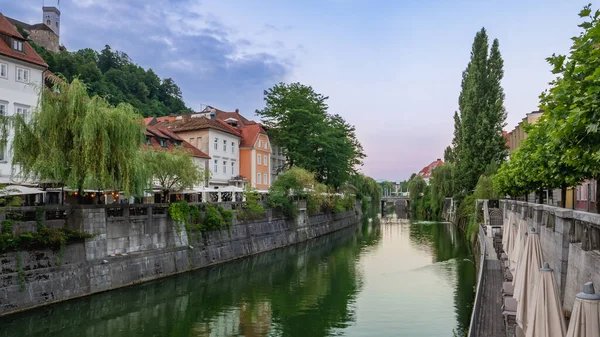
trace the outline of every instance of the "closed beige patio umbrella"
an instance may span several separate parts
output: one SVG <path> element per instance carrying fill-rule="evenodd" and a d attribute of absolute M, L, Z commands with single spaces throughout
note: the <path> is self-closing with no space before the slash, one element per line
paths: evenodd
<path fill-rule="evenodd" d="M 508 261 L 508 266 L 512 274 L 514 271 L 512 267 L 511 269 L 511 258 L 515 246 L 515 242 L 517 238 L 517 225 L 513 223 L 513 224 L 509 226 L 509 231 L 508 236 L 509 234 L 508 241 L 508 249 L 506 252 L 508 256 L 507 263 Z"/>
<path fill-rule="evenodd" d="M 584 292 L 577 294 L 572 313 L 569 327 L 566 337 L 600 337 L 600 294 L 595 294 L 593 283 L 589 282 L 584 285 Z"/>
<path fill-rule="evenodd" d="M 502 245 L 504 252 L 508 253 L 508 245 L 509 233 L 511 226 L 514 222 L 514 214 L 512 211 L 504 222 L 503 226 L 503 230 Z"/>
<path fill-rule="evenodd" d="M 538 282 L 536 282 L 535 291 L 530 307 L 528 315 L 527 324 L 524 329 L 526 337 L 565 337 L 566 331 L 566 327 L 561 302 L 553 272 L 548 263 L 544 263 L 543 269 L 541 268 Z"/>
<path fill-rule="evenodd" d="M 539 235 L 533 227 L 527 237 L 526 243 L 521 253 L 521 261 L 515 276 L 516 281 L 513 296 L 517 302 L 516 322 L 525 332 L 527 325 L 529 311 L 532 304 L 535 292 L 535 288 L 538 283 L 543 261 L 542 256 L 542 252 Z"/>
<path fill-rule="evenodd" d="M 514 277 L 517 272 L 517 263 L 521 254 L 521 252 L 524 248 L 525 241 L 527 230 L 527 221 L 521 218 L 518 222 L 518 226 L 515 231 L 514 236 L 511 238 L 513 242 L 512 245 L 513 247 L 510 255 L 509 256 L 509 262 L 510 270 Z"/>

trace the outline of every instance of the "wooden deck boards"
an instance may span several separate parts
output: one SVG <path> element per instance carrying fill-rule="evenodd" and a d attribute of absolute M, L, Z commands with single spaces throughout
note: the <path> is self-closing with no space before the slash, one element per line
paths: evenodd
<path fill-rule="evenodd" d="M 484 271 L 481 302 L 482 306 L 478 315 L 474 318 L 475 322 L 473 327 L 476 331 L 475 336 L 482 337 L 506 337 L 505 327 L 502 312 L 502 307 L 503 303 L 502 296 L 502 285 L 503 281 L 502 266 L 502 262 L 497 259 L 493 247 L 492 238 L 488 238 L 487 244 L 488 250 L 486 254 L 486 267 Z"/>

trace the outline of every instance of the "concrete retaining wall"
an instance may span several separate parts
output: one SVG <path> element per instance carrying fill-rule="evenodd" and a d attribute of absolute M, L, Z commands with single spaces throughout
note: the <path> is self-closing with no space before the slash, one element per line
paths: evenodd
<path fill-rule="evenodd" d="M 108 207 L 89 207 L 75 209 L 68 226 L 82 229 L 97 236 L 84 242 L 67 245 L 62 253 L 49 250 L 12 252 L 0 254 L 0 316 L 38 306 L 143 282 L 287 246 L 346 228 L 358 222 L 359 217 L 354 210 L 336 214 L 319 214 L 308 217 L 303 213 L 296 219 L 268 219 L 245 223 L 234 223 L 230 230 L 226 228 L 189 237 L 182 225 L 175 225 L 166 213 L 153 211 L 149 205 L 146 215 L 130 216 L 127 211 L 120 213 L 111 212 Z"/>
<path fill-rule="evenodd" d="M 596 214 L 572 210 L 546 205 L 532 204 L 523 202 L 503 200 L 499 202 L 506 220 L 511 212 L 516 214 L 519 219 L 527 219 L 529 227 L 534 227 L 540 234 L 540 238 L 544 259 L 554 270 L 555 276 L 563 303 L 563 309 L 568 311 L 572 310 L 576 294 L 582 291 L 584 283 L 589 281 L 600 284 L 600 230 L 600 215 Z"/>

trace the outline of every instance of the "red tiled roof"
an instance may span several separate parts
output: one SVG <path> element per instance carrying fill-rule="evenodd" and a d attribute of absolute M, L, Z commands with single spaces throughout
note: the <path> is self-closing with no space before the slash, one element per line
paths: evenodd
<path fill-rule="evenodd" d="M 505 139 L 506 139 L 506 144 L 505 142 L 506 147 L 510 147 L 510 133 L 506 131 L 502 131 L 502 134 Z"/>
<path fill-rule="evenodd" d="M 12 49 L 12 46 L 8 45 L 4 39 L 0 39 L 0 54 L 27 62 L 35 64 L 47 68 L 48 66 L 45 61 L 41 58 L 11 23 L 8 20 L 1 12 L 0 15 L 0 34 L 6 35 L 12 38 L 13 37 L 19 39 L 23 41 L 23 48 L 24 52 L 19 52 Z"/>
<path fill-rule="evenodd" d="M 267 134 L 260 124 L 249 124 L 251 125 L 243 126 L 241 129 L 242 138 L 241 142 L 240 147 L 253 147 L 257 140 L 260 133 Z"/>
<path fill-rule="evenodd" d="M 424 178 L 430 178 L 433 170 L 434 168 L 445 164 L 444 163 L 441 159 L 437 159 L 431 163 L 427 166 L 424 167 L 418 174 Z"/>
<path fill-rule="evenodd" d="M 175 133 L 179 132 L 188 131 L 198 130 L 210 128 L 214 129 L 234 135 L 240 137 L 240 131 L 219 120 L 215 120 L 204 117 L 195 117 L 187 119 L 184 116 L 184 118 L 172 121 L 161 121 L 153 125 L 160 128 L 165 128 Z"/>
<path fill-rule="evenodd" d="M 230 118 L 237 120 L 240 125 L 240 126 L 244 126 L 257 124 L 255 121 L 249 120 L 240 114 L 238 109 L 234 112 L 227 112 L 217 109 L 215 109 L 216 113 L 216 118 L 220 120 L 224 121 Z"/>
<path fill-rule="evenodd" d="M 260 133 L 267 135 L 267 132 L 261 124 L 254 121 L 248 119 L 241 115 L 237 109 L 233 112 L 226 112 L 209 106 L 210 109 L 214 109 L 216 113 L 215 115 L 217 120 L 225 121 L 229 119 L 235 119 L 238 123 L 237 129 L 241 131 L 241 135 L 242 139 L 239 147 L 253 147 L 257 140 Z"/>
<path fill-rule="evenodd" d="M 143 145 L 145 149 L 152 149 L 156 151 L 168 151 L 175 150 L 177 147 L 173 140 L 181 142 L 181 146 L 185 151 L 189 152 L 191 156 L 195 157 L 200 158 L 210 159 L 210 156 L 193 146 L 169 130 L 162 128 L 158 128 L 153 126 L 147 125 L 146 128 L 146 136 L 152 137 L 151 140 L 151 146 L 147 145 Z M 162 138 L 167 140 L 167 148 L 162 147 L 156 138 L 157 137 Z"/>

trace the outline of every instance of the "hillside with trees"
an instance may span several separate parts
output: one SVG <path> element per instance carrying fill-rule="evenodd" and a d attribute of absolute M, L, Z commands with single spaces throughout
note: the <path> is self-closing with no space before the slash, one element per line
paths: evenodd
<path fill-rule="evenodd" d="M 51 52 L 29 40 L 31 45 L 45 61 L 49 66 L 50 71 L 65 78 L 69 82 L 77 78 L 86 85 L 88 95 L 92 97 L 98 95 L 105 98 L 111 105 L 116 106 L 121 103 L 130 103 L 143 117 L 154 116 L 161 116 L 193 111 L 183 103 L 181 90 L 172 78 L 161 78 L 151 69 L 147 70 L 133 62 L 125 52 L 115 51 L 108 45 L 100 52 L 87 48 L 72 52 L 64 50 L 58 53 Z M 20 32 L 26 39 L 29 35 L 20 28 Z"/>

